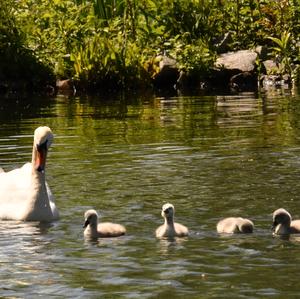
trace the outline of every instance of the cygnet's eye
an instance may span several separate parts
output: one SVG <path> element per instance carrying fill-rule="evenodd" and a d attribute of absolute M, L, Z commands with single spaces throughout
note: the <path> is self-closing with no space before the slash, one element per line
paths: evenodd
<path fill-rule="evenodd" d="M 168 208 L 163 211 L 167 214 L 169 213 L 171 208 Z"/>

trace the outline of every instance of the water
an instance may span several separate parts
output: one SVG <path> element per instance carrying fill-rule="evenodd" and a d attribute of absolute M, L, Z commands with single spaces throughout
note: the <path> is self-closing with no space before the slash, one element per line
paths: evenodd
<path fill-rule="evenodd" d="M 299 199 L 300 187 L 300 96 L 275 93 L 271 95 L 244 94 L 237 96 L 159 98 L 135 96 L 117 99 L 77 97 L 71 98 L 59 96 L 53 99 L 34 98 L 29 100 L 0 99 L 0 167 L 9 170 L 19 166 L 31 159 L 32 133 L 38 125 L 49 125 L 55 134 L 55 142 L 50 150 L 47 165 L 47 180 L 56 198 L 61 217 L 59 221 L 48 225 L 10 221 L 0 221 L 0 296 L 10 298 L 204 298 L 297 298 L 300 290 L 298 285 L 300 237 L 294 235 L 288 240 L 271 237 L 271 212 L 280 207 L 287 208 L 295 218 L 300 217 Z M 83 213 L 91 207 L 100 212 L 102 221 L 114 221 L 125 225 L 129 234 L 123 237 L 90 242 L 83 239 Z M 158 240 L 154 237 L 154 230 L 163 222 L 159 212 L 164 202 L 174 203 L 176 211 L 175 219 L 189 227 L 191 234 L 188 238 L 174 241 Z M 250 218 L 255 224 L 255 232 L 251 235 L 221 236 L 216 233 L 216 222 L 223 217 L 239 215 Z"/>

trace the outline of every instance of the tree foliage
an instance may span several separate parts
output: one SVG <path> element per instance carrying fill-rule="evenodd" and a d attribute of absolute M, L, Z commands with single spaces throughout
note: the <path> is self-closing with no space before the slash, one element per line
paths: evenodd
<path fill-rule="evenodd" d="M 25 90 L 30 89 L 38 90 L 45 87 L 47 83 L 53 82 L 52 70 L 43 63 L 43 61 L 40 61 L 31 48 L 26 47 L 26 40 L 27 36 L 22 31 L 17 20 L 15 9 L 15 1 L 9 0 L 0 1 L 0 78 L 1 88 L 11 89 L 12 86 L 16 85 L 20 88 Z"/>
<path fill-rule="evenodd" d="M 289 56 L 289 68 L 294 62 L 298 63 L 300 54 L 297 46 L 300 34 L 300 0 L 294 0 L 160 0 L 0 0 L 0 51 L 2 59 L 0 63 L 0 77 L 7 73 L 6 68 L 10 68 L 11 74 L 16 73 L 15 69 L 5 63 L 7 57 L 18 65 L 22 62 L 32 63 L 31 59 L 43 68 L 61 78 L 73 78 L 85 85 L 95 86 L 104 82 L 112 82 L 123 87 L 130 82 L 148 82 L 157 72 L 155 57 L 159 54 L 166 54 L 176 59 L 180 67 L 189 71 L 208 72 L 214 61 L 218 42 L 226 33 L 231 32 L 232 39 L 228 45 L 228 50 L 244 49 L 258 45 L 274 46 L 274 55 L 278 53 L 278 45 L 285 62 Z M 288 37 L 289 46 L 280 47 L 279 41 Z M 28 61 L 23 59 L 24 54 Z"/>

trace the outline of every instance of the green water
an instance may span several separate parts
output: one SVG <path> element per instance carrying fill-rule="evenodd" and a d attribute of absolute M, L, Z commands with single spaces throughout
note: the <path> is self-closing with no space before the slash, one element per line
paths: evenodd
<path fill-rule="evenodd" d="M 55 135 L 55 141 L 50 150 L 47 165 L 47 180 L 55 196 L 61 217 L 59 221 L 49 225 L 0 221 L 0 296 L 18 298 L 261 298 L 297 298 L 299 294 L 298 277 L 300 266 L 300 237 L 294 236 L 287 240 L 271 237 L 271 214 L 276 208 L 285 207 L 295 218 L 300 217 L 300 97 L 292 94 L 283 95 L 275 92 L 271 94 L 228 96 L 163 98 L 133 96 L 114 99 L 78 97 L 71 98 L 59 96 L 53 99 L 34 98 L 29 100 L 0 99 L 0 167 L 9 170 L 19 166 L 31 159 L 32 133 L 38 125 L 50 125 Z M 88 242 L 83 237 L 83 213 L 91 207 L 100 212 L 102 221 L 114 221 L 126 226 L 128 233 L 125 237 Z M 171 241 L 155 239 L 154 230 L 163 222 L 159 212 L 164 202 L 172 202 L 176 210 L 175 220 L 189 227 L 191 234 L 187 239 Z M 220 236 L 216 232 L 216 222 L 223 217 L 239 215 L 250 218 L 255 224 L 255 232 L 251 235 Z"/>

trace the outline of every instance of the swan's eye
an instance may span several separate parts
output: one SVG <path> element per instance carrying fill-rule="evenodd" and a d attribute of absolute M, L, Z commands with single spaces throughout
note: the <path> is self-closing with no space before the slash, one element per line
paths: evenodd
<path fill-rule="evenodd" d="M 43 149 L 47 150 L 48 148 L 48 141 L 47 139 L 44 143 L 38 144 L 37 145 L 37 150 L 39 151 Z"/>

